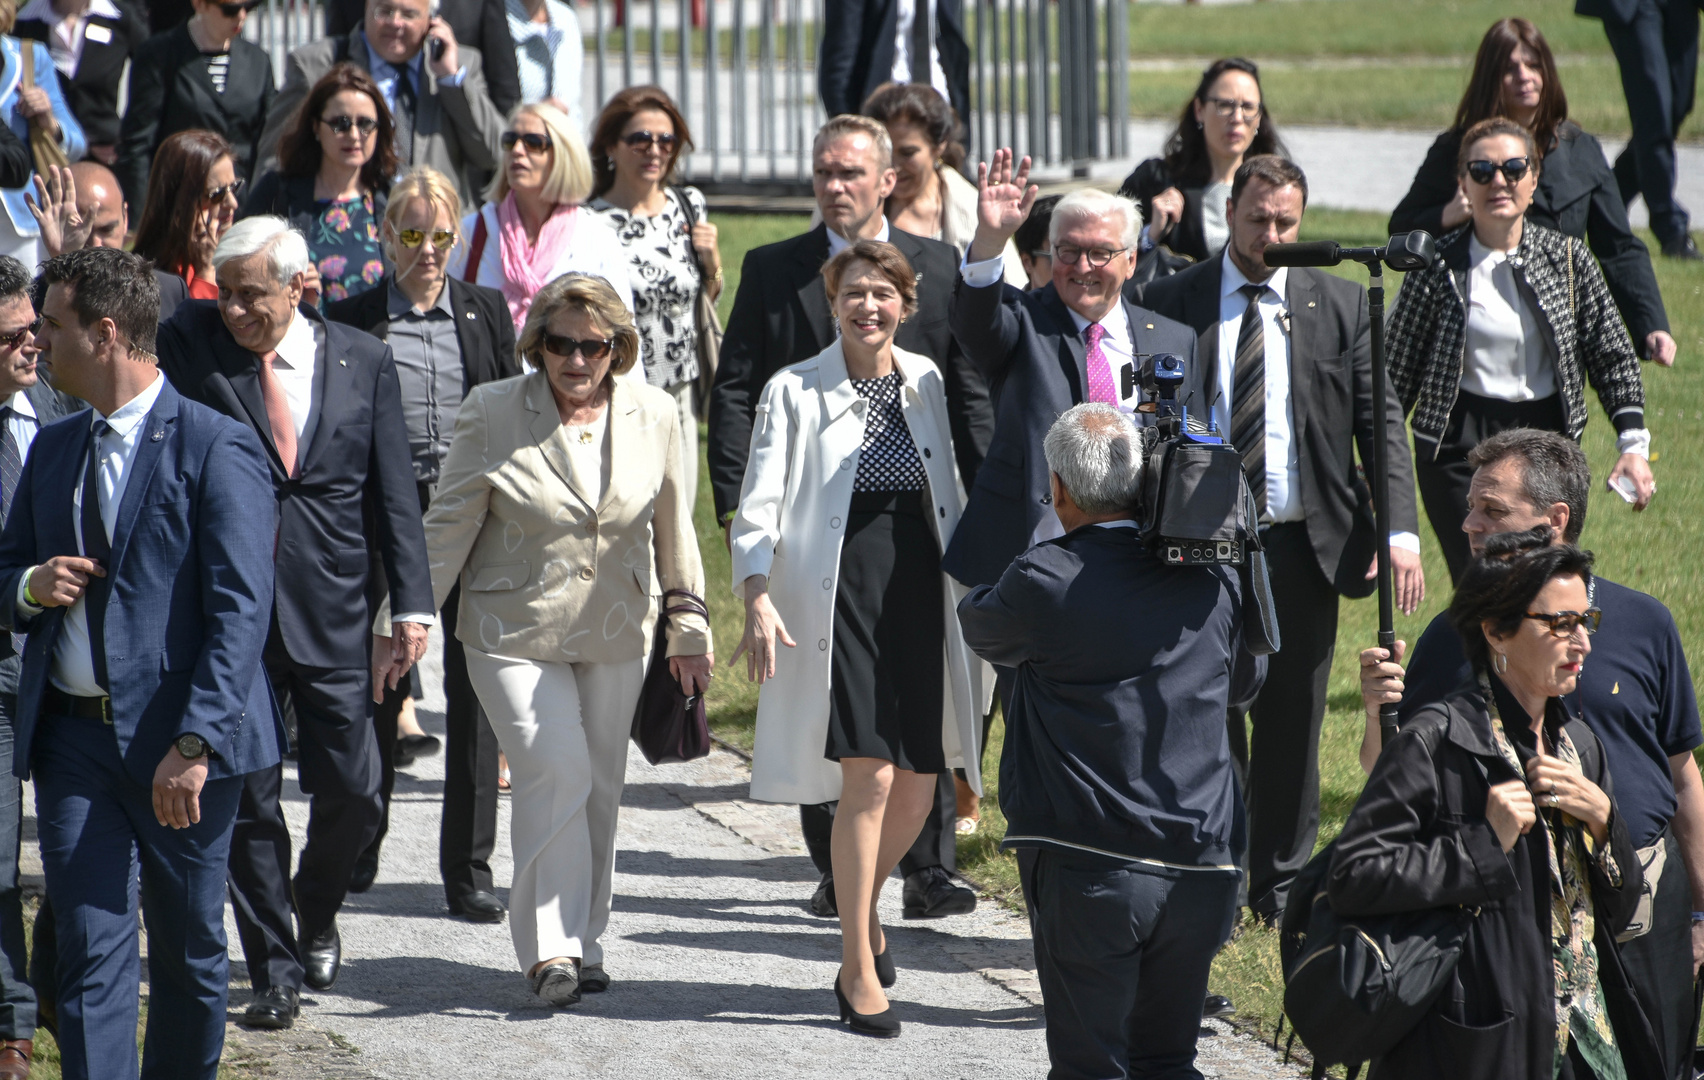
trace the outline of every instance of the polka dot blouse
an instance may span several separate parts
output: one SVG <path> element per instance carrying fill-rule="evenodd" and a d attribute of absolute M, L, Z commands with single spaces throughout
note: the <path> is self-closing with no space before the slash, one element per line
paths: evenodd
<path fill-rule="evenodd" d="M 903 416 L 900 399 L 903 382 L 900 372 L 895 371 L 881 378 L 851 381 L 854 390 L 869 402 L 867 425 L 854 486 L 854 492 L 918 491 L 925 488 L 927 480 L 925 471 Z"/>

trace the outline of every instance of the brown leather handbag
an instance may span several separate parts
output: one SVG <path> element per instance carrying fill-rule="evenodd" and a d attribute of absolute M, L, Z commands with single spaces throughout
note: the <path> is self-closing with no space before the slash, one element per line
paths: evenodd
<path fill-rule="evenodd" d="M 44 172 L 48 166 L 69 167 L 70 161 L 58 139 L 47 131 L 37 119 L 31 119 L 28 124 L 30 148 L 36 172 Z M 34 41 L 29 39 L 23 39 L 21 45 L 22 86 L 36 87 L 34 65 Z"/>
<path fill-rule="evenodd" d="M 631 736 L 651 765 L 684 762 L 707 756 L 711 747 L 703 695 L 686 695 L 668 668 L 666 627 L 669 618 L 677 614 L 696 613 L 709 622 L 709 613 L 703 600 L 687 590 L 671 589 L 663 594 L 655 632 L 652 655 L 634 715 Z"/>

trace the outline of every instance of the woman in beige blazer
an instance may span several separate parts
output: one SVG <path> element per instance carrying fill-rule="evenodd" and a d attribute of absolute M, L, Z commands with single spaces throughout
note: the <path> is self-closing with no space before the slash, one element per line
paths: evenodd
<path fill-rule="evenodd" d="M 638 359 L 639 337 L 624 302 L 603 278 L 569 273 L 549 283 L 534 297 L 517 347 L 531 373 L 475 387 L 462 405 L 437 491 L 425 521 L 437 603 L 461 580 L 458 636 L 465 645 L 470 678 L 509 762 L 513 786 L 511 928 L 517 957 L 539 997 L 561 1007 L 608 986 L 600 939 L 610 909 L 615 832 L 631 725 L 645 667 L 647 613 L 665 588 L 703 594 L 701 561 L 686 502 L 677 407 L 668 393 L 619 376 Z M 670 671 L 689 695 L 706 690 L 713 661 L 710 628 L 699 616 L 676 615 L 666 625 Z"/>

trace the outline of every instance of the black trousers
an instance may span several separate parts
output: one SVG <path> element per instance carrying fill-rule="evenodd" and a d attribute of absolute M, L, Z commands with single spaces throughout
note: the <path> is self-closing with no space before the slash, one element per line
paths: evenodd
<path fill-rule="evenodd" d="M 1469 541 L 1462 528 L 1467 515 L 1468 492 L 1474 470 L 1467 460 L 1468 453 L 1487 437 L 1512 428 L 1525 427 L 1556 432 L 1565 431 L 1565 417 L 1560 395 L 1529 402 L 1512 402 L 1482 397 L 1461 391 L 1448 426 L 1433 455 L 1427 442 L 1416 443 L 1415 468 L 1420 495 L 1454 581 L 1458 581 L 1471 556 Z"/>
<path fill-rule="evenodd" d="M 935 806 L 924 822 L 920 834 L 910 849 L 900 860 L 899 867 L 904 877 L 938 865 L 949 871 L 956 869 L 956 794 L 952 770 L 938 774 Z M 810 857 L 820 874 L 831 874 L 831 838 L 836 802 L 800 806 L 801 827 Z"/>
<path fill-rule="evenodd" d="M 1667 860 L 1657 885 L 1651 931 L 1620 946 L 1622 963 L 1655 1029 L 1668 1069 L 1668 1080 L 1691 1080 L 1694 986 L 1691 959 L 1691 889 L 1679 846 L 1666 830 Z"/>
<path fill-rule="evenodd" d="M 1268 657 L 1266 678 L 1252 704 L 1252 741 L 1245 734 L 1245 710 L 1233 707 L 1227 711 L 1230 744 L 1247 807 L 1249 823 L 1247 905 L 1259 915 L 1281 915 L 1291 880 L 1311 856 L 1320 826 L 1318 748 L 1335 645 L 1339 595 L 1320 569 L 1304 522 L 1269 526 L 1262 534 L 1282 643 L 1281 651 Z"/>
<path fill-rule="evenodd" d="M 440 613 L 444 645 L 443 661 L 446 720 L 444 801 L 440 826 L 440 870 L 447 902 L 454 905 L 475 892 L 495 892 L 489 861 L 496 843 L 498 801 L 499 745 L 469 680 L 464 647 L 456 637 L 459 585 L 452 588 Z M 394 750 L 398 735 L 398 718 L 410 686 L 400 681 L 397 688 L 385 690 L 384 701 L 374 709 L 374 720 L 382 770 L 381 794 L 384 808 L 378 831 L 365 854 L 376 864 L 388 829 L 390 802 L 395 780 Z"/>
<path fill-rule="evenodd" d="M 1617 61 L 1631 124 L 1632 138 L 1613 166 L 1621 197 L 1629 203 L 1635 195 L 1643 195 L 1657 240 L 1666 243 L 1686 236 L 1690 215 L 1674 196 L 1676 178 L 1675 139 L 1694 102 L 1699 45 L 1699 13 L 1696 0 L 1641 0 L 1632 21 L 1625 23 L 1610 17 L 1603 18 L 1604 31 Z"/>
<path fill-rule="evenodd" d="M 290 660 L 275 627 L 264 658 L 275 694 L 290 701 L 298 721 L 298 766 L 301 788 L 311 799 L 307 836 L 293 880 L 290 874 L 291 841 L 281 804 L 282 766 L 247 775 L 233 838 L 229 869 L 230 893 L 246 961 L 256 992 L 276 985 L 299 989 L 303 972 L 298 944 L 313 940 L 330 928 L 344 899 L 356 861 L 375 835 L 383 810 L 380 794 L 382 771 L 371 716 L 371 672 L 364 666 L 352 669 L 310 668 Z M 292 933 L 291 914 L 296 915 L 297 929 Z"/>
<path fill-rule="evenodd" d="M 1211 960 L 1230 935 L 1235 912 L 1238 875 L 1220 871 L 1151 868 L 1050 848 L 1025 848 L 1018 851 L 1020 875 L 1030 921 L 1038 978 L 1043 994 L 1051 1080 L 1200 1077 L 1193 1066 Z"/>
<path fill-rule="evenodd" d="M 0 1040 L 32 1039 L 36 1025 L 36 995 L 28 979 L 26 938 L 22 912 L 22 894 L 19 876 L 22 808 L 20 783 L 12 774 L 16 697 L 14 692 L 0 692 Z M 53 916 L 47 913 L 46 920 L 51 926 Z"/>

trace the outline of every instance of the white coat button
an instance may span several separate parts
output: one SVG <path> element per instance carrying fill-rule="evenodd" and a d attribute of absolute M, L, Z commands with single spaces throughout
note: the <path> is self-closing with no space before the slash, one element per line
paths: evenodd
<path fill-rule="evenodd" d="M 819 639 L 819 651 L 826 651 L 828 644 L 826 639 Z"/>
<path fill-rule="evenodd" d="M 838 516 L 831 518 L 830 525 L 831 529 L 838 529 L 841 525 L 841 520 Z"/>
<path fill-rule="evenodd" d="M 584 580 L 591 580 L 594 576 L 594 570 L 590 567 L 584 567 L 579 572 L 579 577 Z"/>
<path fill-rule="evenodd" d="M 833 585 L 832 579 L 826 578 L 822 582 L 822 587 L 824 590 L 828 590 L 832 589 Z"/>
<path fill-rule="evenodd" d="M 851 459 L 844 459 L 839 468 L 844 471 L 850 469 L 852 464 Z"/>

